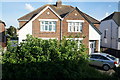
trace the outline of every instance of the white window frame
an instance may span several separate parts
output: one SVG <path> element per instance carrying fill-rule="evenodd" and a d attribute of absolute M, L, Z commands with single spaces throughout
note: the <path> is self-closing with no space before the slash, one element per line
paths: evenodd
<path fill-rule="evenodd" d="M 40 30 L 41 32 L 56 32 L 57 23 L 58 19 L 38 19 L 40 21 Z M 46 20 L 47 22 L 52 22 L 52 24 L 49 24 L 47 25 L 45 23 Z M 49 25 L 52 25 L 52 30 L 51 31 L 49 30 Z M 48 29 L 47 30 L 45 30 L 45 26 L 47 26 Z M 53 24 L 53 22 L 55 22 L 55 25 Z M 42 22 L 44 22 L 44 24 Z M 43 25 L 44 27 L 42 27 Z M 54 26 L 54 27 L 53 27 Z M 44 28 L 44 29 L 43 28 Z M 54 28 L 55 28 L 55 29 Z"/>
<path fill-rule="evenodd" d="M 81 47 L 79 45 L 82 43 L 79 41 L 83 41 L 83 38 L 66 38 L 66 40 L 71 40 L 78 41 L 78 49 L 79 48 Z"/>
<path fill-rule="evenodd" d="M 68 24 L 68 32 L 82 32 L 83 24 L 84 20 L 67 20 Z M 78 24 L 77 25 L 77 23 L 78 23 Z M 81 27 L 80 28 L 80 26 L 81 26 Z"/>
<path fill-rule="evenodd" d="M 42 37 L 38 37 L 41 39 L 46 40 L 53 39 L 57 39 L 58 41 L 58 38 L 50 38 Z"/>

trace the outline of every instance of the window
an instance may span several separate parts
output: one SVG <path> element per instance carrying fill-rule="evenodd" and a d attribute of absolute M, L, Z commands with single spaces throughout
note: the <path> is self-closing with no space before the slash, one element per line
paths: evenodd
<path fill-rule="evenodd" d="M 80 48 L 80 45 L 83 39 L 84 38 L 65 38 L 68 40 L 72 41 L 76 41 L 78 44 L 78 48 Z"/>
<path fill-rule="evenodd" d="M 104 30 L 104 38 L 108 37 L 107 36 L 107 30 Z"/>
<path fill-rule="evenodd" d="M 40 31 L 51 32 L 55 32 L 56 30 L 56 21 L 41 21 L 40 24 Z"/>
<path fill-rule="evenodd" d="M 106 56 L 113 60 L 117 59 L 116 58 L 110 55 L 108 55 Z"/>
<path fill-rule="evenodd" d="M 105 60 L 109 60 L 109 59 L 103 56 L 101 56 L 100 59 Z"/>
<path fill-rule="evenodd" d="M 82 32 L 83 22 L 68 22 L 68 32 Z"/>
<path fill-rule="evenodd" d="M 91 58 L 98 59 L 100 58 L 100 55 L 91 55 L 90 59 Z"/>

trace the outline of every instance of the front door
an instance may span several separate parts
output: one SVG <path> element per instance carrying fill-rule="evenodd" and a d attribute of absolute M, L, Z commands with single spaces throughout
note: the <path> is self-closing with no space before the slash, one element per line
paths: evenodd
<path fill-rule="evenodd" d="M 95 41 L 89 41 L 89 54 L 96 52 L 95 51 Z"/>

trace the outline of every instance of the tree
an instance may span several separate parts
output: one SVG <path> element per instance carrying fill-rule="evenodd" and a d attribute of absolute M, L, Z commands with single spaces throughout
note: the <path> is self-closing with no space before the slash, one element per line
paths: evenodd
<path fill-rule="evenodd" d="M 6 34 L 11 38 L 17 38 L 17 30 L 14 26 L 10 26 L 10 28 L 8 28 Z"/>

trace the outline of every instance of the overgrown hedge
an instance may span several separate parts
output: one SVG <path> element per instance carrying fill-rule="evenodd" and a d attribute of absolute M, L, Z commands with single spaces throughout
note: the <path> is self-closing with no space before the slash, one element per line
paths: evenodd
<path fill-rule="evenodd" d="M 8 43 L 7 49 L 8 49 L 5 54 L 4 52 L 3 59 L 3 79 L 22 80 L 34 79 L 37 80 L 50 80 L 67 79 L 76 80 L 84 78 L 103 78 L 110 79 L 111 77 L 107 75 L 99 73 L 99 72 L 92 68 L 88 66 L 87 56 L 86 51 L 87 50 L 81 41 L 80 48 L 76 41 L 66 40 L 64 37 L 62 41 L 55 40 L 44 40 L 32 37 L 33 36 L 27 36 L 27 40 L 21 43 L 17 46 L 16 47 L 10 46 L 10 43 Z"/>

